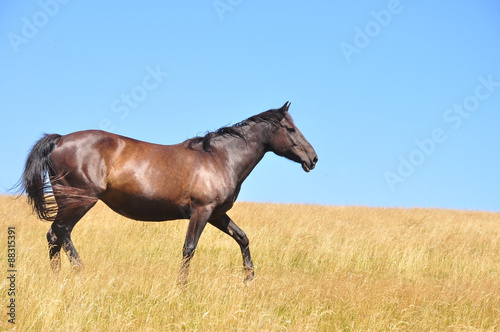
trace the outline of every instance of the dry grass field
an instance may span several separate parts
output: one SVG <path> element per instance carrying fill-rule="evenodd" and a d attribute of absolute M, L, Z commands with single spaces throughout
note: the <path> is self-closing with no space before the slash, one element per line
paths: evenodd
<path fill-rule="evenodd" d="M 53 276 L 50 270 L 45 236 L 50 224 L 35 219 L 24 199 L 15 200 L 4 196 L 0 198 L 0 257 L 4 271 L 0 288 L 2 311 L 0 330 L 31 331 L 372 331 L 400 330 L 413 331 L 458 331 L 467 330 L 494 331 L 500 329 L 500 214 L 434 209 L 397 209 L 239 203 L 228 213 L 249 236 L 257 276 L 251 285 L 244 285 L 239 247 L 230 237 L 209 226 L 204 231 L 191 266 L 189 284 L 181 289 L 176 283 L 187 222 L 144 223 L 123 218 L 100 203 L 83 218 L 73 231 L 73 240 L 85 264 L 83 272 L 73 273 L 64 255 L 61 274 Z M 7 259 L 7 234 L 9 226 L 14 226 L 16 234 L 16 325 L 8 324 L 9 285 Z"/>

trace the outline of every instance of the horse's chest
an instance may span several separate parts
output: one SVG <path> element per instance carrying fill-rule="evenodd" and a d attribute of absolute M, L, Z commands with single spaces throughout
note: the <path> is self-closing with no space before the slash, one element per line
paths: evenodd
<path fill-rule="evenodd" d="M 201 171 L 196 176 L 192 194 L 198 199 L 207 203 L 211 203 L 217 205 L 225 204 L 228 202 L 234 202 L 234 197 L 237 185 L 232 181 L 230 177 L 225 174 L 211 171 Z"/>

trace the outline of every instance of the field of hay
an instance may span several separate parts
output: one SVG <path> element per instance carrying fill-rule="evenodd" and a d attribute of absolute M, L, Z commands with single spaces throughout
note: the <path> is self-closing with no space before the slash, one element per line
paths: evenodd
<path fill-rule="evenodd" d="M 99 203 L 78 223 L 73 232 L 73 240 L 85 264 L 83 272 L 73 273 L 64 254 L 61 274 L 54 276 L 50 271 L 45 234 L 51 225 L 34 218 L 25 200 L 2 196 L 0 200 L 0 258 L 4 267 L 0 292 L 3 311 L 0 330 L 36 331 L 317 331 L 406 330 L 410 331 L 465 330 L 494 331 L 500 327 L 500 213 L 492 213 L 429 209 L 398 209 L 237 203 L 228 215 L 248 234 L 257 277 L 249 286 L 243 283 L 241 254 L 235 240 L 208 225 L 203 234 L 191 266 L 189 284 L 181 289 L 176 283 L 187 222 L 144 223 L 123 218 Z M 9 291 L 7 241 L 8 226 L 15 227 L 16 245 L 16 314 L 15 325 L 8 322 Z"/>

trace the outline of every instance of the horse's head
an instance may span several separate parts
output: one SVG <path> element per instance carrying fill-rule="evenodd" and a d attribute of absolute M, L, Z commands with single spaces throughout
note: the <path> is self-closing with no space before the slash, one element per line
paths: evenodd
<path fill-rule="evenodd" d="M 283 114 L 283 118 L 275 130 L 270 145 L 270 150 L 279 155 L 301 164 L 304 171 L 308 172 L 314 168 L 318 160 L 317 154 L 314 149 L 295 125 L 288 111 L 291 102 L 287 102 L 278 110 Z"/>

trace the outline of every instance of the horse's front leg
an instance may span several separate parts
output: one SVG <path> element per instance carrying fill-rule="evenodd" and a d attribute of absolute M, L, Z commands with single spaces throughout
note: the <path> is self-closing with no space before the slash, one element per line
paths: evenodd
<path fill-rule="evenodd" d="M 189 271 L 190 262 L 193 256 L 202 232 L 205 227 L 208 220 L 212 212 L 212 208 L 203 207 L 195 210 L 191 215 L 187 231 L 186 236 L 185 242 L 183 248 L 183 257 L 180 268 L 179 273 L 179 278 L 178 283 L 181 285 L 186 285 Z"/>
<path fill-rule="evenodd" d="M 226 214 L 216 219 L 208 221 L 216 227 L 232 237 L 239 245 L 241 250 L 243 261 L 245 282 L 251 282 L 254 278 L 254 266 L 251 257 L 249 247 L 249 241 L 246 235 L 230 218 L 227 214 Z"/>

